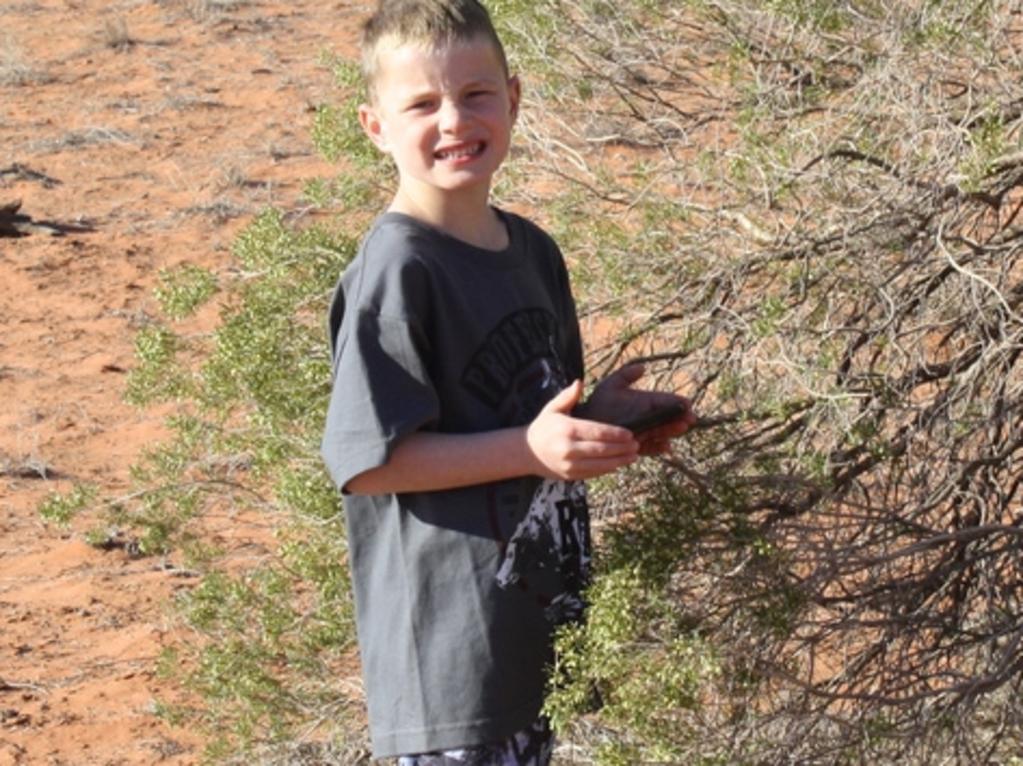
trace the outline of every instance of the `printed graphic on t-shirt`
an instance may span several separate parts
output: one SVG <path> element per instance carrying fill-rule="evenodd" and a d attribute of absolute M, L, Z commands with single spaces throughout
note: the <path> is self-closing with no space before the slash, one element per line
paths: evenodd
<path fill-rule="evenodd" d="M 497 574 L 497 584 L 504 589 L 513 586 L 523 587 L 541 599 L 547 619 L 556 625 L 581 617 L 584 605 L 580 595 L 589 573 L 590 551 L 588 508 L 584 483 L 547 479 L 537 488 L 525 518 L 513 533 L 505 549 L 503 560 Z"/>
<path fill-rule="evenodd" d="M 491 517 L 502 548 L 502 562 L 496 577 L 500 588 L 516 587 L 531 595 L 544 610 L 545 616 L 556 625 L 580 617 L 584 605 L 580 595 L 587 579 L 590 557 L 589 522 L 584 483 L 546 480 L 537 487 L 526 513 L 509 532 L 504 519 Z M 544 309 L 525 309 L 511 314 L 498 324 L 473 355 L 462 377 L 463 384 L 476 396 L 500 413 L 502 422 L 509 425 L 529 423 L 550 399 L 568 384 L 567 375 L 559 353 L 558 328 L 554 315 Z"/>
<path fill-rule="evenodd" d="M 472 356 L 461 378 L 463 385 L 478 399 L 499 412 L 506 425 L 519 425 L 531 421 L 547 401 L 568 382 L 557 350 L 560 334 L 555 315 L 541 307 L 518 310 L 509 315 L 495 327 Z"/>

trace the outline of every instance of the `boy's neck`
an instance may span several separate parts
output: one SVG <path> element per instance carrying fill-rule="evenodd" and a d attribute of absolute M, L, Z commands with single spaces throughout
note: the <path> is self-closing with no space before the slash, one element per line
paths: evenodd
<path fill-rule="evenodd" d="M 400 188 L 390 206 L 389 211 L 405 214 L 438 229 L 455 238 L 482 249 L 495 251 L 504 250 L 509 245 L 507 229 L 490 204 L 488 196 L 476 196 L 471 199 L 446 198 L 427 200 L 404 194 Z"/>

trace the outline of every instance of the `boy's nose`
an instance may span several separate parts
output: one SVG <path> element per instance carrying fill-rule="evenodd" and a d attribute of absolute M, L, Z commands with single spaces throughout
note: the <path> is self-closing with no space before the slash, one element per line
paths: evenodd
<path fill-rule="evenodd" d="M 456 133 L 466 122 L 463 106 L 453 101 L 446 101 L 440 106 L 439 124 L 442 132 L 451 133 Z"/>

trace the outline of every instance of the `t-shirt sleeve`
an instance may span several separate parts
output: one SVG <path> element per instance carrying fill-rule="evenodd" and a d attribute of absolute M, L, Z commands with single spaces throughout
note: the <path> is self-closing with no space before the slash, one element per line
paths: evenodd
<path fill-rule="evenodd" d="M 439 401 L 429 372 L 430 342 L 414 316 L 395 316 L 381 312 L 376 305 L 356 305 L 345 307 L 334 340 L 334 381 L 327 413 L 321 452 L 331 477 L 340 489 L 360 473 L 385 464 L 394 445 L 404 435 L 435 425 L 439 417 Z M 344 300 L 340 290 L 337 300 Z"/>

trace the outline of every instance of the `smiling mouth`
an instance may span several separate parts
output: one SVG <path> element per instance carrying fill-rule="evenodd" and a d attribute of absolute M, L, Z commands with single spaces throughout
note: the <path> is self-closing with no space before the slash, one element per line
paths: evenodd
<path fill-rule="evenodd" d="M 485 147 L 485 142 L 479 142 L 475 143 L 461 146 L 437 151 L 434 155 L 437 160 L 459 160 L 474 157 L 482 153 Z"/>

